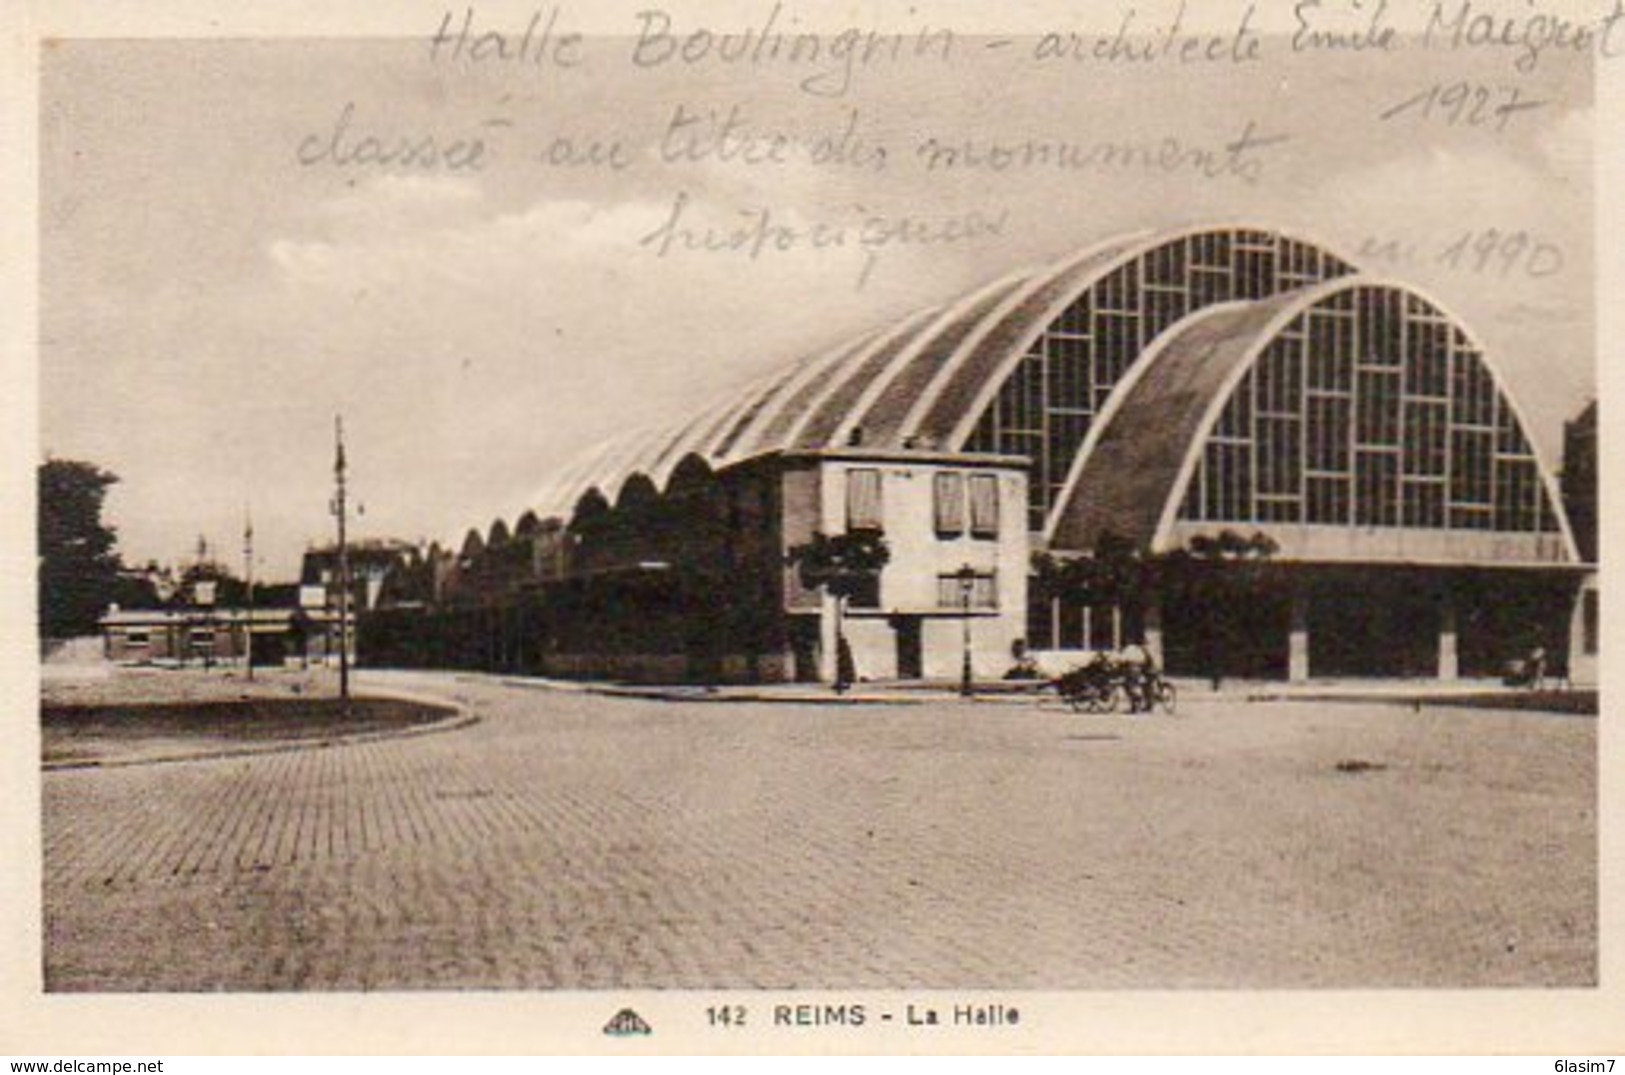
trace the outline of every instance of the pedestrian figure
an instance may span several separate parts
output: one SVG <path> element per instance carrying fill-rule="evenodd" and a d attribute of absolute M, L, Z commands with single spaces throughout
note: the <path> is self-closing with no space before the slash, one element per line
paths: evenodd
<path fill-rule="evenodd" d="M 1529 687 L 1533 690 L 1543 689 L 1546 666 L 1546 654 L 1543 646 L 1537 645 L 1530 651 L 1526 666 Z"/>
<path fill-rule="evenodd" d="M 1150 694 L 1150 673 L 1154 663 L 1148 651 L 1138 643 L 1130 643 L 1119 655 L 1118 664 L 1129 701 L 1131 713 L 1150 712 L 1152 705 Z"/>

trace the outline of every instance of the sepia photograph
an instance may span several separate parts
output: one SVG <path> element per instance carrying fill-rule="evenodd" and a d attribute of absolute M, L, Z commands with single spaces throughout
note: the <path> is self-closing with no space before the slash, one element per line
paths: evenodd
<path fill-rule="evenodd" d="M 531 998 L 570 1012 L 530 1033 L 566 1048 L 812 1051 L 1085 1050 L 1111 1003 L 1139 1052 L 1178 1047 L 1141 1000 L 1295 1003 L 1357 993 L 1388 1016 L 1454 995 L 1470 1014 L 1426 1020 L 1413 1041 L 1460 1053 L 1512 1038 L 1505 1011 L 1572 1015 L 1569 1037 L 1522 1048 L 1605 1047 L 1600 765 L 1599 297 L 1610 254 L 1598 204 L 1620 117 L 1602 92 L 1625 38 L 1618 0 L 1038 4 L 1003 17 L 957 4 L 405 4 L 373 20 L 266 29 L 272 5 L 141 21 L 89 3 L 33 26 L 37 276 L 30 470 L 34 617 L 26 764 L 39 793 L 11 823 L 37 850 L 36 957 L 12 986 L 45 1001 L 180 997 Z M 1298 1050 L 1363 1051 L 1303 1010 L 1290 1021 Z M 1220 1016 L 1199 1051 L 1269 1038 Z M 1423 1052 L 1397 1031 L 1369 1048 Z"/>

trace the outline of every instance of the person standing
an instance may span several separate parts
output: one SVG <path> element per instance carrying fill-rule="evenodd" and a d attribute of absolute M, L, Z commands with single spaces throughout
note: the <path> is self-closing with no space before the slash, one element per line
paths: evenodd
<path fill-rule="evenodd" d="M 1136 642 L 1126 645 L 1119 655 L 1118 662 L 1132 713 L 1150 712 L 1152 707 L 1151 684 L 1154 662 L 1150 654 L 1142 644 Z"/>

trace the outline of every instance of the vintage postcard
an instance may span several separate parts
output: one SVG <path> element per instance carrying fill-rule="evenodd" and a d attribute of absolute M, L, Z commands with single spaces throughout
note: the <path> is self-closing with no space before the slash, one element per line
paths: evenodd
<path fill-rule="evenodd" d="M 1118 0 L 1065 3 L 555 2 L 461 1 L 313 11 L 294 4 L 38 4 L 8 20 L 8 132 L 15 134 L 7 298 L 8 582 L 7 1002 L 0 1052 L 1521 1052 L 1579 1061 L 1620 1048 L 1617 813 L 1609 809 L 1601 398 L 1619 358 L 1622 0 Z"/>

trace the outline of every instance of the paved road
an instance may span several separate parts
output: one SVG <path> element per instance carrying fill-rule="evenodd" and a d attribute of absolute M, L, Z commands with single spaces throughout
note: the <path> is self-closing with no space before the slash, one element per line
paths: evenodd
<path fill-rule="evenodd" d="M 46 983 L 53 990 L 169 990 L 697 987 L 818 988 L 1021 988 L 1587 985 L 1596 981 L 1596 723 L 1589 719 L 1374 706 L 1210 703 L 1148 720 L 1070 715 L 1021 703 L 845 707 L 671 704 L 435 677 L 374 675 L 371 681 L 451 692 L 474 706 L 482 722 L 445 734 L 244 758 L 44 775 Z"/>

